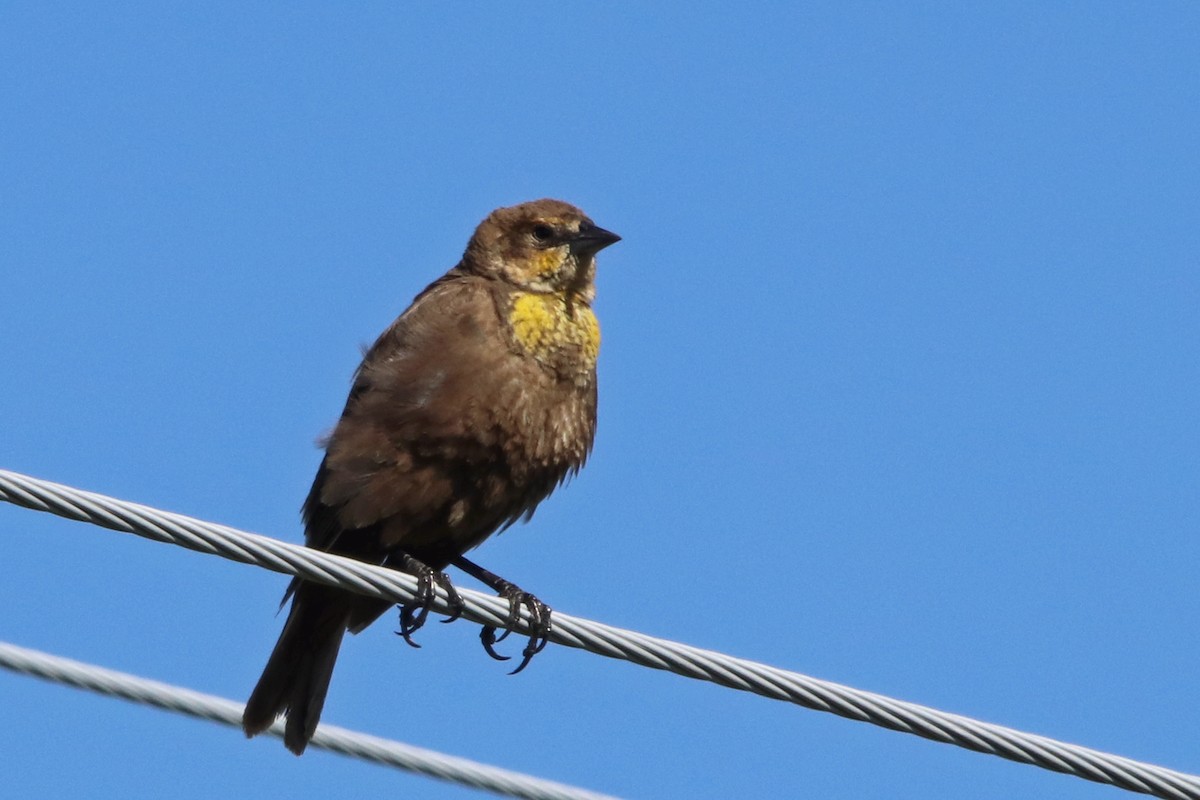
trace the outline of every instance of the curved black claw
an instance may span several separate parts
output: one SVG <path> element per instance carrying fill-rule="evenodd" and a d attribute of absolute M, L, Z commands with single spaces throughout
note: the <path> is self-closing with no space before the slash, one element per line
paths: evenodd
<path fill-rule="evenodd" d="M 417 578 L 418 584 L 414 601 L 400 605 L 399 631 L 394 632 L 400 636 L 412 647 L 421 648 L 411 637 L 414 633 L 424 625 L 436 597 L 434 585 L 442 588 L 447 594 L 451 612 L 445 622 L 452 622 L 460 617 L 464 607 L 463 602 L 447 576 L 408 556 L 404 556 L 402 568 Z"/>
<path fill-rule="evenodd" d="M 496 626 L 483 626 L 480 634 L 481 642 L 486 652 L 494 659 L 503 661 L 511 658 L 495 652 L 494 645 L 506 638 L 514 630 L 520 619 L 520 611 L 522 606 L 528 609 L 530 617 L 530 634 L 528 642 L 522 652 L 522 659 L 518 666 L 510 674 L 514 675 L 522 671 L 530 662 L 535 655 L 543 650 L 548 642 L 548 634 L 551 628 L 552 609 L 532 595 L 511 584 L 506 584 L 499 592 L 499 596 L 509 600 L 509 612 L 505 622 L 503 633 L 498 638 Z"/>
<path fill-rule="evenodd" d="M 481 629 L 480 636 L 483 647 L 490 657 L 499 661 L 505 661 L 510 660 L 510 656 L 501 655 L 495 651 L 494 646 L 499 640 L 495 635 L 497 629 L 493 626 L 485 626 Z M 504 635 L 506 636 L 508 632 L 507 630 Z"/>
<path fill-rule="evenodd" d="M 399 621 L 400 629 L 394 632 L 396 635 L 401 636 L 408 645 L 415 648 L 420 649 L 421 645 L 413 640 L 410 636 L 421 626 L 421 622 L 415 622 L 413 615 L 413 605 L 401 605 L 399 608 L 400 614 Z"/>
<path fill-rule="evenodd" d="M 447 601 L 450 608 L 450 613 L 446 618 L 441 620 L 442 623 L 452 623 L 461 617 L 465 607 L 463 600 L 447 576 L 441 572 L 436 572 L 434 579 L 441 588 L 447 593 L 448 597 Z"/>

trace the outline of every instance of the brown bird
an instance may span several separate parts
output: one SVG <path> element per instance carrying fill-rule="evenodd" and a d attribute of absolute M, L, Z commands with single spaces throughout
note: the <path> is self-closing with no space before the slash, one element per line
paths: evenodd
<path fill-rule="evenodd" d="M 596 423 L 596 363 L 601 334 L 593 311 L 595 254 L 621 237 L 597 226 L 578 208 L 557 200 L 545 199 L 493 211 L 476 229 L 459 264 L 425 289 L 366 353 L 303 508 L 307 546 L 418 575 L 422 601 L 401 608 L 399 633 L 407 640 L 426 619 L 437 583 L 457 602 L 457 595 L 441 570 L 453 564 L 483 582 L 511 602 L 505 635 L 516 624 L 522 606 L 529 610 L 534 629 L 516 673 L 545 645 L 551 611 L 534 597 L 462 557 L 491 534 L 533 514 L 537 505 L 584 464 L 592 445 Z M 243 727 L 248 737 L 262 732 L 286 711 L 285 745 L 301 755 L 316 729 L 344 632 L 359 633 L 388 609 L 388 603 L 295 578 L 284 597 L 293 603 L 278 641 L 243 713 Z M 482 629 L 484 647 L 496 658 L 496 628 Z"/>

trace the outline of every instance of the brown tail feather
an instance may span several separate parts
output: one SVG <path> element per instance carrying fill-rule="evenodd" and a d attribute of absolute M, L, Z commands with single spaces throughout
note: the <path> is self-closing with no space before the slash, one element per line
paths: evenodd
<path fill-rule="evenodd" d="M 243 717 L 243 729 L 248 737 L 255 736 L 270 727 L 280 713 L 287 712 L 284 742 L 288 749 L 298 755 L 303 753 L 318 724 L 342 638 L 345 632 L 350 608 L 341 592 L 317 585 L 301 582 L 295 594 L 287 620 L 265 668 L 246 705 Z"/>

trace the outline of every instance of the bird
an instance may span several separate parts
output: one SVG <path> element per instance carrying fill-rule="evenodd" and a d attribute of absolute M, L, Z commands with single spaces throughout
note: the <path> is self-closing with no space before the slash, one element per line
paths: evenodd
<path fill-rule="evenodd" d="M 509 601 L 509 614 L 501 636 L 489 625 L 479 635 L 490 656 L 503 659 L 493 648 L 517 624 L 522 607 L 529 611 L 531 632 L 515 674 L 545 645 L 552 611 L 537 598 L 463 556 L 498 531 L 530 518 L 541 501 L 580 470 L 591 452 L 596 429 L 599 326 L 594 310 L 596 254 L 622 237 L 598 226 L 576 206 L 552 198 L 495 209 L 475 229 L 458 264 L 424 289 L 363 355 L 339 421 L 324 442 L 325 452 L 301 511 L 308 547 L 407 572 L 418 577 L 418 600 L 400 607 L 400 635 L 416 647 L 410 635 L 425 622 L 438 584 L 450 598 L 452 622 L 462 603 L 443 570 L 455 565 Z M 286 713 L 284 746 L 302 755 L 318 724 L 344 633 L 359 633 L 389 609 L 389 603 L 295 577 L 280 604 L 292 603 L 278 640 L 245 707 L 242 723 L 247 738 L 260 734 Z"/>

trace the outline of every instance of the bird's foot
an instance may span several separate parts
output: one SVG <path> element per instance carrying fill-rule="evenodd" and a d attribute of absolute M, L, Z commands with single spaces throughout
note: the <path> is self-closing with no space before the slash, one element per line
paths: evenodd
<path fill-rule="evenodd" d="M 416 596 L 412 602 L 400 605 L 399 625 L 401 629 L 395 632 L 413 647 L 417 648 L 421 646 L 410 637 L 425 624 L 429 613 L 436 598 L 435 586 L 442 588 L 448 596 L 450 615 L 442 622 L 452 622 L 461 616 L 464 606 L 463 601 L 447 576 L 442 572 L 433 569 L 416 559 L 405 555 L 401 564 L 402 570 L 415 576 L 418 581 Z"/>
<path fill-rule="evenodd" d="M 500 597 L 509 600 L 509 612 L 504 625 L 504 630 L 498 638 L 496 626 L 485 626 L 481 629 L 480 636 L 483 647 L 490 656 L 497 660 L 509 660 L 510 656 L 505 656 L 496 652 L 494 645 L 508 637 L 520 620 L 522 606 L 528 609 L 530 617 L 530 634 L 519 665 L 510 674 L 514 675 L 522 671 L 530 662 L 533 657 L 544 649 L 548 642 L 548 634 L 551 628 L 552 609 L 531 594 L 506 581 L 501 581 L 496 589 Z"/>

